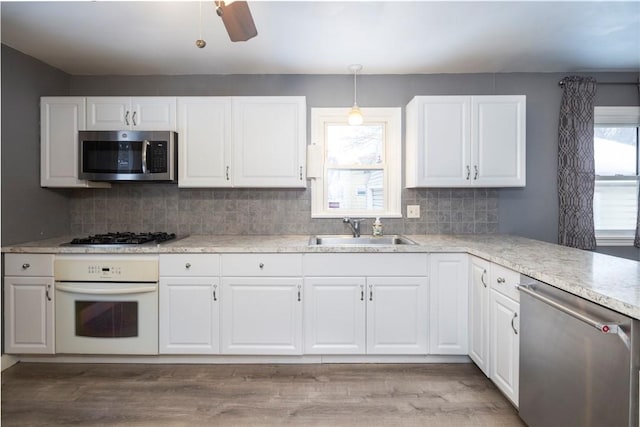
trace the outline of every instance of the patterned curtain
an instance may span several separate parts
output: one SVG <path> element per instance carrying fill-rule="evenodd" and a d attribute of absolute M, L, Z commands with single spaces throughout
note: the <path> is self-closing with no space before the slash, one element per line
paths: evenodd
<path fill-rule="evenodd" d="M 559 243 L 563 245 L 583 249 L 593 250 L 596 246 L 593 215 L 593 202 L 595 178 L 594 163 L 594 108 L 593 104 L 596 90 L 596 82 L 594 78 L 572 76 L 564 78 L 564 89 L 560 111 L 559 128 L 558 172 L 559 218 Z"/>

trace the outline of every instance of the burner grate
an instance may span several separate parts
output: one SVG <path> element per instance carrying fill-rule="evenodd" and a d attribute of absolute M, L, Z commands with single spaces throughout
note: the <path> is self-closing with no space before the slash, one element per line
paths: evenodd
<path fill-rule="evenodd" d="M 139 245 L 147 243 L 160 243 L 177 238 L 175 233 L 157 232 L 142 233 L 124 232 L 117 232 L 113 233 L 109 233 L 90 235 L 86 237 L 79 238 L 75 238 L 69 243 L 73 245 Z"/>

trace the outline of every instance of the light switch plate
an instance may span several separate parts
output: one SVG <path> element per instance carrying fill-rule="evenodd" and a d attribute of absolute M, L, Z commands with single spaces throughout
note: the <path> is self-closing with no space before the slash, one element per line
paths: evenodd
<path fill-rule="evenodd" d="M 407 205 L 407 218 L 420 218 L 420 206 L 418 205 Z"/>

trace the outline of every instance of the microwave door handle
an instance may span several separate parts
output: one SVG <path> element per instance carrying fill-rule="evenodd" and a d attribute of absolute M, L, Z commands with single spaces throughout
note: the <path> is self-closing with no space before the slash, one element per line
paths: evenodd
<path fill-rule="evenodd" d="M 142 171 L 143 175 L 148 173 L 147 164 L 147 151 L 148 147 L 152 144 L 147 140 L 144 140 L 142 146 L 142 151 L 141 155 L 142 163 Z"/>

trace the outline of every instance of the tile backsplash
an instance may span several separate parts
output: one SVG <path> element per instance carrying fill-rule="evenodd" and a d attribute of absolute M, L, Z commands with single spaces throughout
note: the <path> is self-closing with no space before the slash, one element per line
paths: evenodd
<path fill-rule="evenodd" d="M 311 219 L 311 189 L 180 189 L 174 184 L 149 184 L 127 183 L 114 185 L 108 189 L 79 189 L 73 191 L 70 210 L 72 235 L 80 235 L 119 231 L 159 231 L 174 232 L 180 235 L 193 234 L 259 235 L 264 234 L 342 234 L 350 232 L 340 219 Z M 496 189 L 404 189 L 402 196 L 403 213 L 406 213 L 406 204 L 420 205 L 421 217 L 416 219 L 400 218 L 382 218 L 385 234 L 492 234 L 498 231 L 498 197 Z M 368 235 L 373 219 L 366 221 L 363 229 Z"/>

